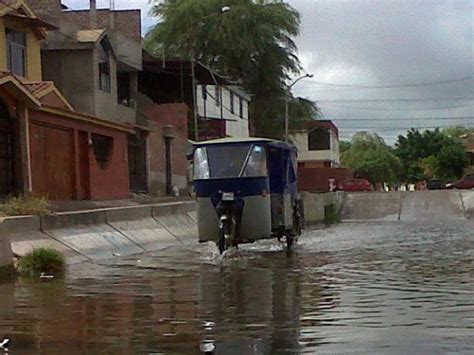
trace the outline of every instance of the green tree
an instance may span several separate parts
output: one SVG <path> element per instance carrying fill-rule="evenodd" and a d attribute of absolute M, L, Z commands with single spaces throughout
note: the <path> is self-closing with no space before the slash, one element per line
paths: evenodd
<path fill-rule="evenodd" d="M 349 150 L 351 147 L 351 143 L 350 141 L 346 141 L 342 140 L 339 144 L 340 144 L 340 153 L 342 154 Z"/>
<path fill-rule="evenodd" d="M 396 146 L 395 153 L 401 161 L 403 166 L 402 179 L 405 182 L 416 182 L 427 178 L 436 177 L 445 180 L 450 180 L 460 177 L 468 163 L 467 154 L 462 144 L 458 138 L 454 138 L 449 134 L 438 129 L 421 132 L 417 130 L 413 129 L 407 132 L 407 136 L 399 136 Z"/>
<path fill-rule="evenodd" d="M 449 137 L 456 139 L 458 139 L 463 135 L 472 132 L 472 130 L 463 126 L 457 126 L 453 127 L 444 128 L 442 132 Z"/>
<path fill-rule="evenodd" d="M 145 47 L 155 54 L 161 55 L 164 51 L 168 56 L 193 57 L 204 63 L 213 70 L 236 80 L 249 92 L 253 95 L 250 109 L 251 121 L 259 135 L 277 137 L 281 137 L 283 132 L 285 83 L 300 70 L 300 65 L 296 52 L 296 47 L 293 38 L 299 34 L 300 22 L 300 15 L 293 7 L 281 1 L 255 0 L 166 0 L 153 2 L 152 14 L 161 20 L 146 34 Z M 307 102 L 292 98 L 290 110 L 290 116 L 293 121 L 301 119 L 301 112 L 306 110 L 309 119 L 315 106 L 309 107 Z M 232 10 L 222 13 L 223 6 L 228 6 Z"/>
<path fill-rule="evenodd" d="M 354 172 L 356 176 L 369 180 L 374 186 L 378 183 L 386 182 L 392 184 L 398 182 L 398 176 L 401 166 L 399 159 L 394 155 L 381 137 L 374 133 L 362 132 L 358 132 L 352 139 L 349 149 L 342 153 L 341 157 L 342 165 L 351 168 Z"/>

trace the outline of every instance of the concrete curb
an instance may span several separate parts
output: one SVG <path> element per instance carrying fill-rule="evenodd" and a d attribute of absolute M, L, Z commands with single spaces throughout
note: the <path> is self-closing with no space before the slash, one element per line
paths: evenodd
<path fill-rule="evenodd" d="M 25 216 L 0 219 L 0 241 L 4 242 L 8 241 L 8 245 L 16 255 L 22 256 L 37 247 L 49 247 L 59 250 L 66 256 L 69 263 L 75 263 L 87 260 L 99 260 L 121 255 L 130 255 L 164 248 L 174 245 L 187 244 L 197 240 L 196 224 L 188 214 L 196 210 L 196 204 L 192 202 L 183 202 L 162 203 L 154 205 L 109 208 L 97 210 L 59 213 L 42 217 L 34 216 Z"/>

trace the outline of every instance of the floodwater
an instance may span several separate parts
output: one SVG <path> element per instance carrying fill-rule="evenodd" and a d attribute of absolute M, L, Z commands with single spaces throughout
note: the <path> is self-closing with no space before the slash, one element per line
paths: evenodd
<path fill-rule="evenodd" d="M 0 284 L 0 336 L 12 337 L 10 352 L 14 354 L 137 353 L 162 354 L 195 354 L 205 347 L 214 348 L 216 354 L 273 354 L 358 352 L 363 353 L 474 353 L 474 221 L 455 221 L 441 225 L 397 223 L 343 224 L 327 229 L 307 231 L 292 254 L 288 254 L 276 242 L 267 241 L 231 251 L 221 258 L 212 244 L 205 244 L 191 248 L 172 248 L 158 253 L 117 260 L 110 264 L 95 265 L 87 263 L 73 266 L 64 280 L 35 281 L 22 279 L 15 284 Z"/>

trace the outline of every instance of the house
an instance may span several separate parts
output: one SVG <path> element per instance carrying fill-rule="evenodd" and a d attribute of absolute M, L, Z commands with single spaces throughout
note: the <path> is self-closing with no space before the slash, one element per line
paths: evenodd
<path fill-rule="evenodd" d="M 128 158 L 130 190 L 137 193 L 150 193 L 160 195 L 170 193 L 173 185 L 183 190 L 187 187 L 186 174 L 187 164 L 184 150 L 187 140 L 187 108 L 176 102 L 160 107 L 149 97 L 139 91 L 138 77 L 143 68 L 142 54 L 141 15 L 140 10 L 127 10 L 97 9 L 96 0 L 90 0 L 90 8 L 85 10 L 73 10 L 61 5 L 61 0 L 29 0 L 49 20 L 58 26 L 57 30 L 48 32 L 48 37 L 42 47 L 43 73 L 45 78 L 54 82 L 62 91 L 76 109 L 87 114 L 96 115 L 112 122 L 129 126 L 132 132 L 128 137 Z"/>
<path fill-rule="evenodd" d="M 187 60 L 155 57 L 148 53 L 144 53 L 143 71 L 139 75 L 139 91 L 146 92 L 156 103 L 165 104 L 180 102 L 186 103 L 190 109 L 189 114 L 189 138 L 202 140 L 225 137 L 249 137 L 249 104 L 251 100 L 251 96 L 236 84 L 217 74 L 201 63 L 194 63 L 196 100 L 193 100 L 193 86 L 191 62 Z M 198 133 L 197 138 L 194 126 L 194 108 L 198 116 Z"/>
<path fill-rule="evenodd" d="M 93 114 L 78 112 L 53 82 L 43 80 L 44 65 L 41 54 L 41 42 L 46 40 L 48 30 L 55 30 L 55 26 L 39 18 L 23 0 L 5 0 L 0 3 L 0 83 L 0 195 L 5 196 L 15 194 L 30 194 L 56 200 L 125 198 L 129 196 L 129 182 L 127 162 L 127 136 L 133 132 L 130 126 L 102 119 Z"/>
<path fill-rule="evenodd" d="M 299 154 L 298 157 L 298 165 L 304 167 L 339 167 L 340 163 L 339 138 L 339 133 L 338 129 L 332 121 L 328 120 L 311 120 L 303 123 L 299 130 L 291 131 L 291 141 L 297 146 Z"/>
<path fill-rule="evenodd" d="M 298 180 L 299 190 L 311 192 L 324 192 L 329 191 L 329 179 L 335 179 L 338 184 L 353 177 L 352 170 L 340 167 L 339 138 L 339 133 L 337 128 L 333 122 L 329 120 L 310 120 L 301 123 L 299 129 L 292 131 L 290 136 L 292 141 L 298 148 Z"/>
<path fill-rule="evenodd" d="M 468 168 L 467 169 L 467 173 L 469 173 L 474 172 L 474 132 L 471 132 L 462 136 L 461 135 L 461 139 L 463 143 L 463 144 L 466 148 L 466 149 L 470 163 Z"/>

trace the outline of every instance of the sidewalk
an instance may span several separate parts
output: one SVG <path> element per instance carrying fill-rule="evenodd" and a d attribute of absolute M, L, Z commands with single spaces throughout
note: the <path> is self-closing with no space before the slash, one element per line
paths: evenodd
<path fill-rule="evenodd" d="M 135 195 L 130 199 L 95 201 L 86 200 L 82 201 L 50 201 L 49 206 L 52 212 L 68 212 L 92 210 L 119 207 L 128 207 L 148 205 L 170 202 L 180 202 L 193 201 L 193 197 L 185 196 L 180 197 L 164 196 L 156 197 L 144 194 L 142 195 Z"/>

